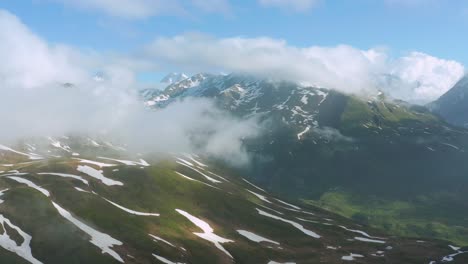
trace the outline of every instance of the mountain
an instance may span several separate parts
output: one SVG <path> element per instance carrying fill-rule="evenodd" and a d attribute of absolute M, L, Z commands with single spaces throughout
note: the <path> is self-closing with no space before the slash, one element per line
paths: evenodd
<path fill-rule="evenodd" d="M 182 73 L 170 73 L 164 77 L 160 82 L 168 85 L 181 81 L 188 78 L 188 76 Z"/>
<path fill-rule="evenodd" d="M 264 129 L 262 136 L 253 140 L 245 140 L 244 146 L 251 158 L 250 166 L 236 169 L 267 190 L 295 199 L 300 199 L 356 220 L 363 224 L 383 229 L 395 235 L 443 238 L 468 246 L 468 176 L 468 153 L 468 130 L 450 125 L 424 107 L 412 105 L 403 101 L 389 99 L 381 92 L 365 97 L 359 97 L 324 88 L 304 86 L 293 82 L 278 81 L 237 74 L 225 75 L 198 74 L 184 81 L 172 84 L 159 94 L 165 99 L 152 104 L 156 108 L 164 107 L 177 100 L 192 97 L 212 97 L 220 107 L 241 118 L 257 118 Z"/>
<path fill-rule="evenodd" d="M 451 123 L 455 125 L 463 126 L 468 128 L 468 96 L 466 99 L 464 95 L 468 95 L 468 76 L 466 76 L 456 83 L 455 86 L 435 101 L 429 104 L 429 108 L 435 113 L 441 116 Z"/>
<path fill-rule="evenodd" d="M 441 263 L 448 261 L 464 263 L 468 262 L 467 248 L 459 248 L 445 241 L 428 239 L 402 238 L 388 235 L 372 228 L 359 225 L 352 221 L 304 202 L 285 200 L 256 185 L 213 160 L 194 154 L 156 154 L 136 156 L 114 143 L 83 137 L 26 139 L 13 146 L 0 145 L 0 224 L 0 258 L 2 263 L 263 263 L 342 263 L 346 261 L 362 263 Z"/>

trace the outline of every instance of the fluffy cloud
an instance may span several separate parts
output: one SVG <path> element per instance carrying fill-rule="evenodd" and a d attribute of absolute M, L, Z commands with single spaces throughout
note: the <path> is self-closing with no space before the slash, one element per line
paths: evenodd
<path fill-rule="evenodd" d="M 319 1 L 320 0 L 259 0 L 259 3 L 264 6 L 267 6 L 276 7 L 289 9 L 297 11 L 306 11 L 310 9 L 316 5 Z"/>
<path fill-rule="evenodd" d="M 406 56 L 399 58 L 394 62 L 389 64 L 389 74 L 400 77 L 403 87 L 406 86 L 406 90 L 395 93 L 398 97 L 415 102 L 427 102 L 436 99 L 451 88 L 463 76 L 465 72 L 464 66 L 454 60 L 446 60 L 438 58 L 419 52 L 412 52 Z M 396 92 L 399 87 L 390 87 Z"/>
<path fill-rule="evenodd" d="M 0 51 L 0 56 L 4 62 L 0 67 L 0 80 L 8 86 L 19 86 L 27 88 L 40 85 L 44 85 L 57 82 L 75 81 L 82 78 L 85 73 L 77 65 L 85 63 L 82 57 L 69 47 L 58 45 L 53 46 L 49 45 L 35 35 L 14 16 L 6 11 L 0 10 Z"/>
<path fill-rule="evenodd" d="M 149 67 L 145 62 L 121 57 L 105 57 L 94 54 L 85 54 L 70 47 L 51 45 L 32 32 L 13 15 L 5 11 L 0 11 L 0 54 L 5 63 L 0 64 L 0 118 L 2 125 L 0 132 L 0 143 L 25 137 L 60 136 L 69 133 L 95 135 L 122 140 L 140 151 L 202 152 L 242 163 L 248 160 L 242 146 L 242 140 L 256 135 L 259 130 L 254 119 L 241 121 L 218 109 L 208 100 L 190 100 L 176 103 L 161 111 L 150 111 L 144 107 L 136 92 L 135 69 Z M 102 70 L 103 78 L 93 79 L 93 71 L 96 67 Z M 67 82 L 75 85 L 62 85 Z"/>
<path fill-rule="evenodd" d="M 190 71 L 209 71 L 240 72 L 259 75 L 268 77 L 292 80 L 353 93 L 365 93 L 379 89 L 383 90 L 395 97 L 421 103 L 435 99 L 449 89 L 464 73 L 464 67 L 458 62 L 436 58 L 426 54 L 414 52 L 400 58 L 390 58 L 385 51 L 376 49 L 361 50 L 345 45 L 330 47 L 313 46 L 309 47 L 298 47 L 290 45 L 283 40 L 264 37 L 258 38 L 249 38 L 237 37 L 220 39 L 201 34 L 186 34 L 168 38 L 159 38 L 146 47 L 146 55 L 164 64 Z"/>

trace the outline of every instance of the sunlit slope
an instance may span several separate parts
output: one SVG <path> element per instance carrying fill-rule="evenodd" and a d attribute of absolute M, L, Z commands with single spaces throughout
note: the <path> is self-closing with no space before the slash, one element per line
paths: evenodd
<path fill-rule="evenodd" d="M 267 263 L 271 261 L 303 263 L 341 263 L 350 259 L 358 263 L 424 263 L 433 260 L 440 260 L 445 256 L 456 252 L 444 241 L 422 241 L 393 237 L 359 226 L 346 219 L 299 202 L 284 201 L 247 181 L 243 178 L 211 165 L 209 161 L 195 155 L 181 154 L 153 157 L 136 158 L 125 157 L 124 152 L 109 151 L 106 156 L 73 156 L 64 151 L 60 157 L 36 159 L 6 149 L 0 168 L 1 214 L 0 259 L 6 263 L 217 263 Z M 455 261 L 464 260 L 461 253 Z"/>

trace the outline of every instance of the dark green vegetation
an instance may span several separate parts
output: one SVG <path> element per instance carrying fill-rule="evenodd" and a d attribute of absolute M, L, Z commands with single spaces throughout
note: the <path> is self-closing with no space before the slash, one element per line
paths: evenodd
<path fill-rule="evenodd" d="M 387 232 L 401 236 L 422 238 L 439 237 L 452 241 L 457 244 L 462 245 L 467 244 L 468 230 L 466 223 L 467 219 L 465 211 L 467 210 L 466 200 L 468 197 L 462 198 L 458 195 L 438 193 L 434 197 L 426 196 L 420 196 L 410 200 L 391 200 L 368 196 L 362 196 L 333 191 L 323 194 L 319 201 L 312 200 L 308 202 L 347 217 L 365 226 L 369 226 L 386 230 Z"/>
<path fill-rule="evenodd" d="M 380 93 L 363 96 L 352 96 L 320 88 L 303 87 L 293 83 L 269 81 L 239 75 L 217 76 L 206 75 L 201 83 L 188 89 L 182 83 L 170 85 L 163 93 L 171 97 L 157 106 L 163 106 L 178 98 L 195 97 L 213 97 L 221 107 L 242 118 L 258 117 L 264 128 L 264 133 L 258 138 L 245 140 L 245 146 L 253 161 L 247 168 L 241 168 L 242 174 L 249 175 L 252 180 L 271 191 L 292 198 L 310 200 L 319 205 L 348 217 L 352 217 L 397 235 L 429 237 L 447 239 L 462 245 L 468 245 L 466 231 L 468 227 L 468 130 L 450 125 L 424 107 L 410 105 L 404 102 L 388 99 Z"/>
<path fill-rule="evenodd" d="M 266 263 L 272 260 L 280 262 L 292 261 L 298 263 L 342 263 L 341 258 L 351 253 L 364 255 L 356 258 L 355 263 L 427 263 L 456 252 L 448 247 L 449 242 L 434 240 L 419 242 L 414 238 L 402 238 L 389 236 L 371 228 L 361 226 L 348 219 L 333 214 L 306 203 L 292 202 L 301 208 L 280 202 L 273 196 L 247 183 L 240 177 L 218 166 L 204 166 L 184 155 L 180 155 L 185 161 L 170 156 L 154 158 L 146 157 L 151 166 L 123 165 L 119 162 L 102 160 L 94 156 L 85 156 L 90 160 L 114 164 L 115 166 L 102 168 L 73 159 L 68 153 L 62 153 L 62 157 L 31 161 L 9 151 L 0 151 L 2 155 L 0 182 L 0 190 L 8 189 L 1 194 L 0 215 L 32 237 L 30 245 L 33 257 L 44 263 L 119 263 L 115 259 L 90 242 L 91 236 L 60 215 L 51 202 L 57 203 L 84 224 L 123 243 L 110 248 L 127 263 L 159 263 L 152 253 L 174 262 L 193 263 Z M 216 235 L 235 241 L 221 244 L 231 254 L 233 259 L 209 242 L 192 233 L 203 231 L 174 209 L 181 209 L 209 224 Z M 0 240 L 0 263 L 28 263 L 16 254 L 4 249 L 6 240 L 13 239 L 18 247 L 23 241 L 23 236 L 4 224 L 3 236 Z M 105 177 L 123 183 L 123 185 L 108 186 L 88 175 L 77 171 L 79 165 L 86 165 L 102 171 Z M 269 242 L 253 242 L 237 233 L 239 229 L 246 230 L 280 243 L 280 246 Z M 122 158 L 126 152 L 109 150 L 88 146 L 98 155 L 102 155 Z M 12 176 L 28 180 L 50 192 L 49 197 L 35 189 L 8 177 Z M 66 173 L 82 177 L 88 181 L 89 186 L 77 179 L 40 174 L 42 172 Z M 134 211 L 157 213 L 161 216 L 134 215 L 109 203 L 105 199 Z M 291 222 L 287 223 L 259 214 L 258 209 Z M 313 237 L 298 229 L 299 225 L 318 234 L 320 238 Z M 467 261 L 465 253 L 456 257 L 455 263 L 463 263 Z M 172 245 L 150 238 L 149 233 L 168 241 Z M 359 241 L 356 237 L 369 238 L 383 243 Z M 375 237 L 370 237 L 355 230 L 364 231 Z M 175 172 L 181 173 L 194 180 L 185 178 Z M 79 191 L 75 187 L 80 188 L 86 192 Z M 220 182 L 211 182 L 210 178 Z M 199 161 L 203 159 L 192 157 Z"/>

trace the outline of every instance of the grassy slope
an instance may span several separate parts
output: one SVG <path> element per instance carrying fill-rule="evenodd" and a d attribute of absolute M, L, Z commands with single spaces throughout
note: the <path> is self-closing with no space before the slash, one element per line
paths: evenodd
<path fill-rule="evenodd" d="M 116 173 L 112 168 L 103 170 L 106 176 L 124 182 L 122 187 L 108 187 L 90 178 L 90 187 L 76 180 L 35 174 L 40 171 L 75 173 L 76 161 L 59 159 L 34 164 L 18 169 L 31 173 L 22 177 L 30 180 L 49 190 L 51 194 L 50 199 L 32 189 L 5 178 L 0 178 L 0 188 L 11 188 L 2 197 L 5 201 L 0 207 L 0 212 L 32 236 L 33 255 L 46 263 L 63 263 L 64 258 L 69 263 L 115 263 L 108 255 L 102 255 L 99 249 L 89 243 L 89 237 L 59 215 L 49 200 L 55 201 L 86 224 L 125 243 L 113 248 L 129 263 L 155 263 L 152 252 L 175 261 L 197 263 L 231 263 L 230 259 L 211 244 L 192 234 L 201 230 L 175 211 L 176 207 L 199 217 L 211 224 L 216 234 L 236 241 L 222 245 L 234 256 L 236 263 L 266 263 L 270 260 L 283 261 L 296 261 L 300 263 L 340 263 L 340 258 L 352 252 L 367 255 L 361 262 L 382 263 L 402 260 L 406 263 L 417 263 L 450 253 L 445 242 L 434 241 L 421 246 L 411 240 L 393 238 L 388 241 L 395 249 L 387 252 L 385 258 L 373 257 L 369 254 L 383 249 L 386 245 L 349 241 L 355 234 L 341 230 L 335 225 L 345 225 L 350 228 L 363 229 L 348 220 L 320 210 L 312 206 L 302 205 L 306 210 L 316 213 L 312 215 L 285 210 L 279 203 L 266 203 L 246 191 L 245 188 L 260 192 L 249 186 L 238 178 L 226 176 L 223 170 L 214 171 L 228 178 L 230 182 L 221 183 L 218 190 L 196 182 L 187 180 L 175 174 L 175 170 L 204 182 L 204 177 L 188 168 L 166 161 L 147 168 L 120 166 Z M 259 215 L 255 208 L 274 213 L 260 206 L 265 205 L 285 213 L 282 217 L 293 219 L 299 217 L 320 222 L 316 224 L 301 222 L 305 227 L 322 235 L 321 239 L 310 238 L 288 224 Z M 237 234 L 236 229 L 245 229 L 280 242 L 283 249 L 269 248 L 269 244 L 259 244 L 249 241 Z M 146 217 L 131 215 L 109 204 L 102 197 L 134 210 L 160 213 L 161 217 Z M 14 259 L 11 263 L 23 263 L 4 249 L 0 249 L 0 260 Z M 172 242 L 177 248 L 150 239 L 148 232 Z M 75 191 L 74 186 L 95 191 L 98 195 Z M 320 224 L 326 218 L 332 218 L 334 226 Z M 327 245 L 340 246 L 339 250 L 326 250 Z M 382 236 L 377 231 L 371 230 L 373 234 Z"/>
<path fill-rule="evenodd" d="M 405 196 L 400 199 L 393 197 L 383 197 L 376 194 L 367 194 L 363 192 L 355 192 L 349 191 L 326 191 L 318 200 L 309 200 L 310 203 L 350 218 L 354 218 L 367 222 L 372 226 L 396 235 L 415 237 L 433 237 L 450 240 L 461 245 L 468 245 L 468 210 L 466 202 L 468 198 L 463 192 L 442 192 L 433 191 L 413 196 Z M 395 140 L 395 131 L 399 131 L 397 127 L 409 124 L 416 129 L 420 127 L 429 127 L 438 124 L 439 120 L 427 112 L 409 111 L 405 108 L 381 102 L 367 103 L 351 97 L 341 117 L 341 130 L 356 137 L 365 138 L 377 137 L 377 141 L 387 137 Z M 417 157 L 408 155 L 408 164 L 394 162 L 393 166 L 403 166 L 410 170 L 413 162 L 418 162 Z M 382 142 L 377 147 L 389 152 L 387 163 L 393 158 L 394 150 L 384 149 L 390 147 Z M 373 157 L 368 156 L 369 170 L 372 171 L 372 166 L 378 168 L 386 164 L 379 164 L 376 158 L 372 163 Z M 404 187 L 405 182 L 412 181 L 411 178 L 396 180 L 396 175 L 388 175 L 388 179 L 393 179 Z M 439 159 L 432 158 L 436 162 L 428 165 L 438 164 L 442 165 L 445 153 Z M 407 140 L 412 143 L 419 139 L 414 135 Z M 399 147 L 403 150 L 408 147 L 403 144 Z M 399 188 L 396 186 L 386 185 L 390 188 Z M 373 136 L 372 129 L 378 129 Z M 363 124 L 371 129 L 363 129 Z M 422 181 L 419 185 L 423 186 L 426 182 Z M 407 155 L 403 152 L 395 155 Z M 426 172 L 418 171 L 422 176 Z M 439 185 L 443 191 L 443 185 Z M 365 182 L 360 183 L 365 186 Z M 413 177 L 417 179 L 421 177 Z"/>
<path fill-rule="evenodd" d="M 461 203 L 454 205 L 454 198 L 447 194 L 443 197 L 420 197 L 414 200 L 396 200 L 380 199 L 376 197 L 362 196 L 355 194 L 340 192 L 328 192 L 321 197 L 318 201 L 309 199 L 309 203 L 337 213 L 376 228 L 382 229 L 389 233 L 401 236 L 412 237 L 431 238 L 435 237 L 448 240 L 460 245 L 468 245 L 468 227 L 467 222 L 468 218 L 466 212 Z"/>

